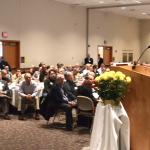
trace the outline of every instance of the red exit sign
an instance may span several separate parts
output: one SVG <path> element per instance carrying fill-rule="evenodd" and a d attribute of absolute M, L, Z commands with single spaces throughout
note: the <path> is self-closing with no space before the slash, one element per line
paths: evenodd
<path fill-rule="evenodd" d="M 2 32 L 2 36 L 3 38 L 7 38 L 8 37 L 8 33 L 6 32 Z"/>

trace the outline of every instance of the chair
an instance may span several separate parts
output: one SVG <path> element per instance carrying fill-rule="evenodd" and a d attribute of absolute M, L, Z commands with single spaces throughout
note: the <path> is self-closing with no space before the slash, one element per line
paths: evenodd
<path fill-rule="evenodd" d="M 91 98 L 84 96 L 77 96 L 77 116 L 80 116 L 78 115 L 88 117 L 88 126 L 90 129 L 90 118 L 92 118 L 92 123 L 93 121 L 94 114 L 95 112 L 94 103 Z"/>
<path fill-rule="evenodd" d="M 63 116 L 65 114 L 64 110 L 63 110 L 59 108 L 55 113 L 53 117 L 53 119 L 52 123 L 54 123 L 56 118 L 57 116 L 59 121 L 60 119 L 62 114 Z"/>

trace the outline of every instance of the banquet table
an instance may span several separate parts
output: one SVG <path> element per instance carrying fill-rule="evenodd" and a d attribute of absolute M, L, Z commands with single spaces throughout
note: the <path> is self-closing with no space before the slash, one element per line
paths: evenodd
<path fill-rule="evenodd" d="M 128 116 L 121 102 L 120 103 L 118 106 L 114 106 L 110 104 L 104 105 L 102 101 L 100 101 L 97 105 L 95 114 L 93 126 L 90 143 L 90 150 L 130 150 L 130 124 Z"/>

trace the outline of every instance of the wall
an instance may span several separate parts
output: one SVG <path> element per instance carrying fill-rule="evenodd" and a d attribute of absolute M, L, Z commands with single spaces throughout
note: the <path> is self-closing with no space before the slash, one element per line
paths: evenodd
<path fill-rule="evenodd" d="M 72 64 L 78 63 L 82 63 L 83 59 L 85 56 L 86 51 L 85 38 L 86 34 L 85 25 L 85 12 L 86 14 L 85 8 L 76 7 L 70 6 L 49 0 L 0 0 L 0 33 L 4 31 L 8 32 L 9 36 L 8 40 L 19 40 L 21 43 L 21 56 L 25 56 L 26 63 L 21 65 L 21 67 L 28 67 L 33 64 L 37 66 L 40 61 L 50 64 L 56 65 L 58 62 L 62 62 L 67 65 Z"/>
<path fill-rule="evenodd" d="M 150 20 L 141 20 L 140 23 L 140 30 L 141 36 L 140 34 L 141 40 L 140 38 L 141 42 L 141 50 L 143 50 L 150 45 Z M 141 62 L 145 62 L 150 63 L 150 50 L 149 50 L 145 52 L 141 59 Z"/>
<path fill-rule="evenodd" d="M 67 65 L 78 63 L 83 63 L 83 59 L 86 53 L 86 13 L 85 8 L 71 6 L 49 0 L 0 0 L 0 33 L 4 31 L 8 32 L 9 36 L 8 39 L 13 40 L 19 40 L 21 43 L 21 56 L 25 56 L 26 63 L 21 65 L 21 67 L 28 67 L 33 64 L 37 66 L 41 60 L 48 64 L 52 64 L 56 65 L 57 62 L 62 62 Z M 91 10 L 90 8 L 89 17 L 89 52 L 94 59 L 95 63 L 97 60 L 97 45 L 103 45 L 105 39 L 107 41 L 107 45 L 113 46 L 113 55 L 115 58 L 115 62 L 122 62 L 122 50 L 134 50 L 134 59 L 135 61 L 141 52 L 140 52 L 147 44 L 150 36 L 147 34 L 149 30 L 149 21 L 140 21 L 136 19 L 132 18 L 125 17 L 118 15 L 110 13 L 103 12 L 95 9 Z M 143 37 L 140 40 L 140 35 Z M 145 44 L 143 43 L 147 41 Z"/>
<path fill-rule="evenodd" d="M 122 62 L 122 50 L 133 50 L 134 54 L 134 60 L 136 60 L 139 54 L 140 48 L 140 37 L 139 26 L 139 22 L 137 19 L 131 18 L 126 17 L 110 13 L 103 12 L 97 9 L 92 9 L 91 11 L 90 9 L 89 23 L 90 21 L 89 28 L 89 43 L 90 47 L 89 48 L 89 52 L 96 62 L 97 58 L 97 46 L 99 45 L 103 45 L 105 40 L 107 41 L 107 45 L 109 46 L 113 46 L 113 57 L 115 57 L 115 62 Z"/>

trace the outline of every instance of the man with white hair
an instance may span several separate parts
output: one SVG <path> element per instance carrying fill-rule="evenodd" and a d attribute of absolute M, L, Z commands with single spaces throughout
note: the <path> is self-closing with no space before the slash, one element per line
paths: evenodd
<path fill-rule="evenodd" d="M 65 112 L 66 116 L 66 129 L 68 130 L 72 130 L 72 125 L 73 121 L 72 114 L 72 107 L 75 105 L 74 102 L 69 101 L 69 100 L 65 94 L 64 89 L 63 91 L 64 79 L 64 75 L 60 74 L 57 75 L 56 83 L 52 88 L 49 96 L 49 100 L 52 100 L 55 106 L 56 111 L 57 109 L 61 109 Z"/>
<path fill-rule="evenodd" d="M 27 106 L 28 105 L 34 104 L 36 112 L 35 115 L 35 119 L 37 120 L 41 119 L 39 117 L 39 98 L 37 96 L 37 91 L 38 93 L 37 86 L 37 85 L 35 81 L 31 80 L 31 74 L 29 73 L 27 73 L 24 75 L 25 81 L 23 81 L 20 85 L 19 91 L 19 95 L 21 96 L 20 102 L 18 106 L 19 115 L 18 119 L 20 120 L 24 120 L 25 119 L 24 117 L 24 113 Z"/>

